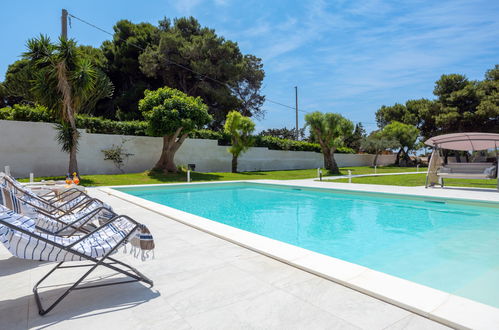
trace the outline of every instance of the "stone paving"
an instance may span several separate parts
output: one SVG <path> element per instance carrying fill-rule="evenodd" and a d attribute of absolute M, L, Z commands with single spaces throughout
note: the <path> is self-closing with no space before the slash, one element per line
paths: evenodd
<path fill-rule="evenodd" d="M 256 329 L 447 329 L 443 325 L 340 285 L 182 224 L 91 188 L 91 194 L 111 204 L 117 212 L 126 214 L 148 225 L 155 237 L 156 244 L 155 259 L 143 262 L 120 252 L 117 257 L 130 263 L 154 280 L 155 284 L 151 289 L 136 283 L 77 291 L 72 293 L 50 313 L 39 317 L 31 288 L 54 264 L 13 258 L 4 247 L 0 247 L 0 329 L 52 328 L 69 329 Z M 77 277 L 77 269 L 62 271 L 54 277 L 53 285 L 41 291 L 47 302 L 60 290 L 59 284 L 67 284 Z M 103 271 L 90 279 L 94 280 L 110 276 Z"/>

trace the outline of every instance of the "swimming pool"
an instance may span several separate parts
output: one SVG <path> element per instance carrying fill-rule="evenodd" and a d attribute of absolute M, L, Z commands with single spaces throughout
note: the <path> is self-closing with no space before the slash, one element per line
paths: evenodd
<path fill-rule="evenodd" d="M 182 186 L 118 188 L 123 192 L 228 225 L 363 266 L 494 306 L 499 308 L 499 294 L 496 283 L 499 278 L 499 210 L 496 203 L 466 203 L 440 199 L 319 189 L 249 183 L 225 183 Z"/>

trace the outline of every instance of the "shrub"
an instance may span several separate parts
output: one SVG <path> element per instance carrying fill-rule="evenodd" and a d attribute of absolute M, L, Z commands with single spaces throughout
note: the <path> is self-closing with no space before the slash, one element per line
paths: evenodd
<path fill-rule="evenodd" d="M 229 146 L 230 144 L 230 135 L 222 131 L 220 131 L 220 132 L 207 129 L 198 129 L 191 132 L 190 132 L 188 137 L 190 138 L 197 139 L 207 139 L 216 140 L 218 141 L 218 145 L 225 146 Z"/>
<path fill-rule="evenodd" d="M 93 117 L 82 115 L 78 115 L 76 119 L 77 127 L 84 129 L 89 133 L 112 134 L 127 135 L 146 136 L 147 123 L 143 121 L 114 121 L 109 119 L 105 119 L 98 117 Z"/>
<path fill-rule="evenodd" d="M 124 145 L 126 141 L 123 137 L 121 143 L 122 144 L 116 145 L 113 144 L 111 148 L 101 150 L 104 154 L 104 160 L 109 160 L 113 161 L 114 164 L 117 169 L 122 173 L 124 173 L 123 168 L 125 164 L 125 162 L 129 157 L 135 155 L 130 153 L 129 153 L 125 150 Z"/>
<path fill-rule="evenodd" d="M 358 153 L 353 149 L 348 147 L 339 147 L 338 149 L 337 147 L 336 153 L 345 154 L 354 154 Z"/>
<path fill-rule="evenodd" d="M 86 115 L 77 115 L 76 119 L 77 127 L 85 130 L 89 133 L 113 134 L 126 135 L 137 135 L 142 136 L 146 135 L 145 131 L 147 127 L 147 123 L 142 121 L 115 121 L 98 117 L 93 117 Z M 0 108 L 0 120 L 12 120 L 38 122 L 55 122 L 55 120 L 44 106 L 37 105 L 35 106 L 17 104 L 12 107 Z"/>
<path fill-rule="evenodd" d="M 219 140 L 223 139 L 223 133 L 207 129 L 198 129 L 200 130 L 195 130 L 189 133 L 189 138 L 200 139 L 204 139 Z"/>
<path fill-rule="evenodd" d="M 266 147 L 272 150 L 279 150 L 302 151 L 308 151 L 321 152 L 320 144 L 303 141 L 299 141 L 268 136 L 257 136 L 256 139 L 255 146 L 260 147 Z M 336 152 L 339 153 L 356 153 L 353 149 L 345 147 L 339 147 Z"/>
<path fill-rule="evenodd" d="M 112 134 L 125 135 L 146 136 L 147 122 L 143 121 L 115 121 L 98 117 L 93 117 L 86 115 L 77 115 L 76 120 L 78 128 L 85 129 L 89 133 Z M 50 116 L 50 112 L 44 107 L 38 105 L 34 106 L 17 104 L 12 107 L 8 107 L 0 108 L 0 120 L 12 120 L 42 122 L 52 122 L 56 121 Z M 308 151 L 321 152 L 319 144 L 302 141 L 298 141 L 268 136 L 261 136 L 259 135 L 255 137 L 255 147 L 266 147 L 273 150 Z M 217 140 L 219 145 L 226 146 L 230 146 L 230 136 L 223 132 L 219 132 L 207 129 L 197 129 L 189 132 L 189 138 Z M 356 153 L 353 149 L 346 147 L 340 147 L 335 151 L 338 153 Z"/>
<path fill-rule="evenodd" d="M 16 104 L 12 107 L 7 107 L 0 109 L 0 119 L 7 120 L 25 121 L 36 122 L 54 122 L 53 118 L 47 109 L 43 106 L 37 105 L 35 106 L 19 104 Z"/>
<path fill-rule="evenodd" d="M 311 151 L 320 152 L 320 147 L 318 144 L 302 141 L 298 141 L 268 136 L 258 136 L 256 141 L 255 146 L 262 147 L 266 147 L 272 150 L 280 150 L 303 151 Z"/>
<path fill-rule="evenodd" d="M 10 107 L 3 107 L 5 108 L 0 108 L 0 120 L 12 120 L 12 108 Z"/>

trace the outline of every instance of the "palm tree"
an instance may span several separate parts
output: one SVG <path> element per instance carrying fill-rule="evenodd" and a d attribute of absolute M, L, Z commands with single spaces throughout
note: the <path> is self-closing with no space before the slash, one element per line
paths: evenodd
<path fill-rule="evenodd" d="M 76 113 L 92 111 L 98 100 L 112 95 L 113 87 L 108 77 L 102 72 L 95 68 L 90 59 L 78 49 L 76 42 L 72 39 L 61 38 L 57 44 L 52 44 L 49 37 L 41 35 L 40 37 L 28 40 L 27 45 L 28 51 L 23 54 L 24 58 L 30 61 L 34 73 L 33 94 L 36 101 L 51 110 L 56 118 L 60 119 L 60 125 L 57 126 L 58 132 L 58 140 L 62 147 L 62 150 L 69 153 L 69 164 L 68 169 L 69 173 L 78 172 L 77 157 L 78 141 L 79 135 L 76 124 Z"/>
<path fill-rule="evenodd" d="M 255 124 L 250 118 L 243 115 L 236 111 L 232 111 L 228 113 L 224 127 L 224 132 L 231 136 L 231 146 L 227 149 L 232 155 L 232 173 L 237 173 L 238 161 L 238 157 L 249 149 L 253 145 L 254 141 L 252 134 L 255 128 Z"/>

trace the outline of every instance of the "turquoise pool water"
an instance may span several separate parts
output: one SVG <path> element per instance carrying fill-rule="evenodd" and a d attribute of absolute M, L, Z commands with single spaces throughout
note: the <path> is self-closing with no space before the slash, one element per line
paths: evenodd
<path fill-rule="evenodd" d="M 426 200 L 410 199 L 395 195 L 370 194 L 245 183 L 232 184 L 214 184 L 183 186 L 132 188 L 121 188 L 120 191 L 222 223 L 373 269 L 494 306 L 499 307 L 499 208 L 430 199 Z"/>

